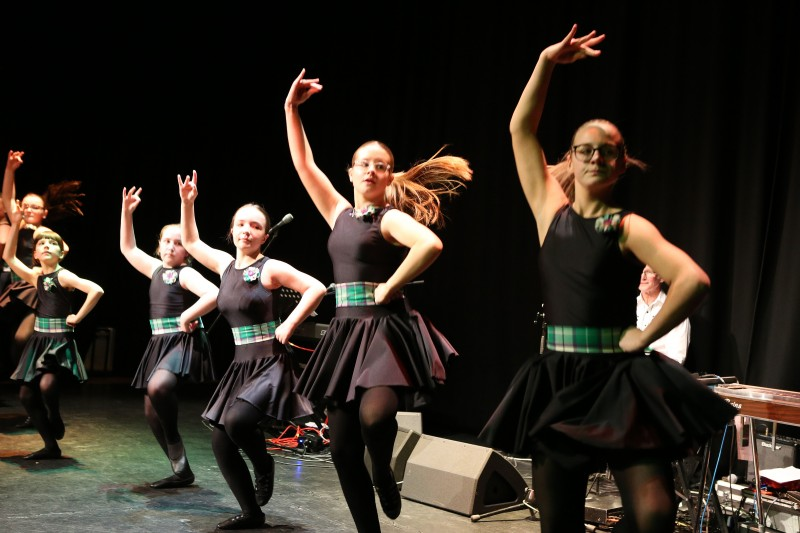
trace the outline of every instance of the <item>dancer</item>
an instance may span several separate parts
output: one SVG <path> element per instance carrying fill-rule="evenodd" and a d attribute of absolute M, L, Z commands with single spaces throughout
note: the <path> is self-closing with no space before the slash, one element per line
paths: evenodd
<path fill-rule="evenodd" d="M 2 257 L 20 278 L 36 288 L 38 299 L 33 333 L 26 343 L 18 365 L 10 379 L 21 382 L 20 401 L 45 444 L 43 448 L 24 457 L 29 460 L 56 459 L 62 456 L 57 441 L 64 437 L 65 428 L 60 411 L 60 385 L 64 379 L 73 379 L 82 382 L 88 378 L 75 341 L 74 329 L 96 305 L 104 292 L 98 284 L 61 267 L 60 263 L 64 256 L 64 245 L 60 235 L 48 230 L 39 232 L 35 240 L 33 258 L 41 265 L 31 269 L 16 256 L 18 235 L 24 212 L 15 200 L 10 209 L 11 232 Z M 72 313 L 71 294 L 76 289 L 86 294 L 84 301 L 76 313 Z"/>
<path fill-rule="evenodd" d="M 66 180 L 48 186 L 44 195 L 30 192 L 23 196 L 20 205 L 22 209 L 24 224 L 18 231 L 17 255 L 21 261 L 29 267 L 34 267 L 33 254 L 34 240 L 41 231 L 50 230 L 44 224 L 45 219 L 57 220 L 68 216 L 82 215 L 82 193 L 77 192 L 81 182 Z M 33 332 L 34 324 L 34 311 L 37 303 L 36 288 L 21 279 L 12 270 L 10 281 L 0 296 L 0 311 L 5 332 L 10 330 L 11 346 L 7 353 L 11 367 L 16 367 L 22 349 Z M 2 194 L 4 208 L 8 214 L 16 198 L 16 172 L 23 163 L 24 151 L 9 150 L 3 179 Z M 31 421 L 28 419 L 17 427 L 31 427 Z M 63 253 L 68 253 L 69 247 L 65 241 Z"/>
<path fill-rule="evenodd" d="M 10 222 L 6 214 L 6 210 L 2 201 L 0 201 L 0 256 L 1 258 L 10 230 Z M 6 287 L 10 282 L 11 276 L 11 272 L 10 268 L 4 261 L 0 261 L 2 268 L 0 272 L 0 295 L 4 291 Z"/>
<path fill-rule="evenodd" d="M 330 431 L 330 450 L 345 497 L 358 532 L 380 532 L 373 482 L 385 515 L 394 520 L 401 513 L 401 499 L 390 464 L 397 430 L 396 413 L 401 409 L 417 408 L 427 402 L 437 383 L 444 382 L 446 360 L 457 353 L 444 336 L 412 308 L 403 293 L 403 287 L 424 272 L 442 252 L 442 242 L 428 226 L 443 226 L 444 220 L 439 196 L 456 196 L 473 175 L 465 158 L 437 155 L 403 172 L 396 172 L 392 151 L 380 141 L 367 141 L 354 152 L 348 176 L 353 188 L 353 204 L 341 195 L 324 172 L 317 167 L 299 114 L 299 106 L 322 89 L 317 78 L 305 79 L 305 68 L 291 85 L 285 104 L 288 140 L 295 169 L 316 207 L 332 231 L 327 245 L 333 262 L 337 310 L 327 332 L 314 351 L 296 389 L 317 404 L 326 405 Z M 365 446 L 372 461 L 372 479 L 364 460 Z"/>
<path fill-rule="evenodd" d="M 736 409 L 694 378 L 685 368 L 661 357 L 647 357 L 643 349 L 688 316 L 697 307 L 710 287 L 709 277 L 687 254 L 666 240 L 651 222 L 613 203 L 613 187 L 628 167 L 644 165 L 630 156 L 618 128 L 606 120 L 591 120 L 578 127 L 566 155 L 553 168 L 547 165 L 537 132 L 554 66 L 601 54 L 594 47 L 606 37 L 593 31 L 576 38 L 576 24 L 562 41 L 544 49 L 511 118 L 510 131 L 521 186 L 537 224 L 544 305 L 548 317 L 546 353 L 525 361 L 480 436 L 492 447 L 532 455 L 533 484 L 543 533 L 584 532 L 585 491 L 590 474 L 609 466 L 620 491 L 627 531 L 673 533 L 677 506 L 671 462 L 703 444 L 734 417 Z M 651 264 L 672 286 L 663 307 L 645 331 L 636 330 L 635 287 L 643 264 Z"/>
<path fill-rule="evenodd" d="M 218 288 L 190 265 L 191 258 L 182 244 L 180 224 L 168 224 L 161 229 L 156 253 L 158 260 L 137 247 L 133 224 L 133 213 L 141 202 L 141 188 L 132 187 L 129 191 L 123 187 L 120 232 L 120 250 L 131 265 L 150 279 L 150 323 L 152 334 L 132 382 L 133 387 L 146 390 L 144 401 L 145 416 L 154 436 L 171 463 L 173 474 L 149 485 L 157 489 L 190 486 L 195 478 L 188 462 L 178 426 L 179 401 L 177 392 L 180 385 L 185 382 L 205 383 L 216 381 L 210 347 L 201 317 L 215 308 Z"/>
<path fill-rule="evenodd" d="M 195 217 L 194 205 L 198 194 L 197 175 L 177 178 L 182 202 L 181 217 L 182 240 L 186 249 L 196 260 L 221 277 L 217 302 L 219 310 L 231 326 L 235 345 L 233 361 L 222 378 L 202 416 L 213 427 L 212 446 L 218 465 L 242 512 L 218 525 L 220 531 L 255 528 L 264 525 L 265 516 L 260 508 L 271 499 L 274 482 L 274 460 L 266 449 L 265 438 L 258 424 L 268 419 L 286 422 L 315 414 L 310 402 L 292 390 L 296 382 L 295 365 L 284 346 L 295 330 L 318 306 L 325 294 L 325 288 L 321 282 L 286 263 L 263 255 L 262 250 L 269 237 L 270 219 L 262 206 L 252 203 L 241 206 L 233 216 L 228 235 L 236 248 L 236 256 L 210 246 L 200 239 Z M 282 322 L 279 316 L 278 290 L 281 286 L 299 292 L 301 297 L 296 306 Z M 241 451 L 250 459 L 255 474 L 255 487 Z"/>
<path fill-rule="evenodd" d="M 0 199 L 0 256 L 1 258 L 10 230 L 10 222 L 7 217 L 3 202 Z M 12 321 L 8 320 L 6 311 L 0 307 L 0 346 L 10 347 L 10 328 Z M 0 258 L 0 294 L 4 294 L 3 293 L 11 281 L 11 271 L 9 266 Z M 8 351 L 3 351 L 4 355 L 0 359 L 0 371 L 4 376 L 10 374 L 14 367 L 13 362 Z"/>

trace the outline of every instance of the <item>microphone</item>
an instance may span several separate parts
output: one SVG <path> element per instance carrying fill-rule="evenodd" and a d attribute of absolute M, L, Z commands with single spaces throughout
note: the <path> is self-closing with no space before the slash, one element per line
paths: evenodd
<path fill-rule="evenodd" d="M 276 232 L 283 226 L 288 224 L 293 221 L 293 214 L 286 214 L 280 221 L 269 229 L 268 235 L 272 235 Z"/>

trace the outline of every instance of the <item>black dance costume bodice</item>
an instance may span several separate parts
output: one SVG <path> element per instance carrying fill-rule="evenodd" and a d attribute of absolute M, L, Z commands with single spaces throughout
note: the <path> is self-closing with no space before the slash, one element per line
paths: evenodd
<path fill-rule="evenodd" d="M 380 220 L 391 207 L 386 207 L 374 215 L 374 219 L 350 217 L 352 210 L 348 208 L 339 214 L 328 240 L 328 251 L 332 261 L 335 283 L 343 283 L 357 281 L 365 281 L 379 283 L 385 282 L 395 271 L 407 254 L 407 248 L 393 245 L 385 240 L 381 233 Z"/>
<path fill-rule="evenodd" d="M 217 300 L 217 308 L 229 324 L 231 328 L 266 323 L 278 320 L 276 294 L 264 287 L 260 279 L 260 273 L 269 258 L 265 256 L 259 259 L 246 268 L 239 269 L 235 267 L 235 260 L 231 262 L 222 273 Z M 236 345 L 235 350 L 235 359 L 249 359 L 257 355 L 261 357 L 274 353 L 285 351 L 283 345 L 275 339 L 269 341 L 252 344 Z"/>
<path fill-rule="evenodd" d="M 153 272 L 149 289 L 150 319 L 178 317 L 188 308 L 196 302 L 198 298 L 195 294 L 181 286 L 179 278 L 181 270 L 186 267 L 166 268 L 162 265 Z"/>
<path fill-rule="evenodd" d="M 52 273 L 39 276 L 37 283 L 37 293 L 39 301 L 36 311 L 37 316 L 45 318 L 66 318 L 72 311 L 72 291 L 62 287 L 58 279 L 58 273 L 61 269 Z"/>
<path fill-rule="evenodd" d="M 593 218 L 581 218 L 570 206 L 566 206 L 556 214 L 540 250 L 539 261 L 545 314 L 548 324 L 564 326 L 621 327 L 636 324 L 636 299 L 642 266 L 635 257 L 624 255 L 619 248 L 619 223 L 630 211 Z"/>

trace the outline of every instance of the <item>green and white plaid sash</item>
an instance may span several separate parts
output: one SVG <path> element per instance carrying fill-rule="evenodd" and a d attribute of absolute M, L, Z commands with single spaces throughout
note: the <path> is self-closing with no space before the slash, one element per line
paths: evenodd
<path fill-rule="evenodd" d="M 66 318 L 52 318 L 38 317 L 35 317 L 34 331 L 46 333 L 60 333 L 73 332 L 74 328 L 67 325 Z"/>
<path fill-rule="evenodd" d="M 271 321 L 271 322 L 231 328 L 233 335 L 235 345 L 243 345 L 267 341 L 274 338 L 275 330 L 280 323 L 279 321 Z"/>
<path fill-rule="evenodd" d="M 374 282 L 349 282 L 343 283 L 335 284 L 335 289 L 336 307 L 346 307 L 369 306 L 377 305 L 375 301 L 374 291 L 378 284 Z"/>
<path fill-rule="evenodd" d="M 624 328 L 619 327 L 607 328 L 547 325 L 547 348 L 555 351 L 564 352 L 589 353 L 624 353 L 619 346 L 619 341 Z"/>
<path fill-rule="evenodd" d="M 178 333 L 181 331 L 179 325 L 180 317 L 168 317 L 164 318 L 149 319 L 152 335 L 157 335 L 174 333 Z M 197 318 L 198 324 L 197 329 L 202 329 L 203 327 L 202 318 Z"/>

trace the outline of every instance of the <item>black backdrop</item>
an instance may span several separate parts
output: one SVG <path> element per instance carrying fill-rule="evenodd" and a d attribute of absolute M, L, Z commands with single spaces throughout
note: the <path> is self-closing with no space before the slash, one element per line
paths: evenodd
<path fill-rule="evenodd" d="M 320 79 L 325 90 L 303 106 L 302 113 L 317 160 L 348 198 L 351 194 L 344 170 L 355 147 L 373 137 L 391 145 L 401 170 L 448 144 L 448 151 L 472 161 L 475 181 L 463 196 L 446 204 L 450 224 L 440 232 L 446 250 L 411 296 L 461 352 L 425 421 L 477 432 L 492 410 L 519 364 L 539 348 L 534 318 L 540 307 L 535 226 L 516 178 L 507 124 L 542 47 L 561 39 L 575 21 L 581 34 L 593 28 L 607 34 L 600 58 L 556 69 L 540 131 L 550 161 L 563 153 L 575 128 L 588 118 L 605 117 L 619 124 L 633 154 L 651 164 L 647 173 L 630 173 L 617 188 L 623 203 L 656 223 L 666 237 L 691 254 L 712 277 L 712 294 L 693 316 L 693 341 L 687 366 L 696 371 L 735 376 L 749 384 L 800 391 L 794 348 L 800 343 L 800 210 L 800 109 L 798 105 L 798 1 L 764 1 L 734 9 L 730 3 L 570 2 L 559 7 L 491 2 L 468 8 L 458 3 L 333 4 L 295 3 L 243 8 L 233 3 L 191 8 L 115 4 L 114 12 L 80 7 L 6 10 L 0 32 L 3 54 L 0 148 L 25 150 L 25 163 L 18 173 L 18 190 L 42 191 L 46 183 L 66 179 L 83 180 L 85 217 L 51 223 L 73 247 L 64 266 L 103 285 L 107 294 L 80 330 L 85 347 L 97 326 L 116 328 L 115 373 L 132 376 L 147 338 L 147 282 L 118 252 L 121 187 L 144 186 L 143 203 L 134 217 L 139 246 L 154 249 L 159 227 L 180 217 L 175 175 L 199 171 L 198 222 L 203 239 L 222 248 L 230 217 L 242 202 L 261 201 L 277 222 L 286 212 L 295 216 L 267 252 L 331 283 L 331 268 L 324 245 L 329 232 L 294 174 L 286 143 L 282 105 L 288 87 L 303 66 Z M 217 323 L 211 334 L 222 369 L 231 356 L 227 325 Z M 325 322 L 333 308 L 325 301 L 316 320 Z"/>

